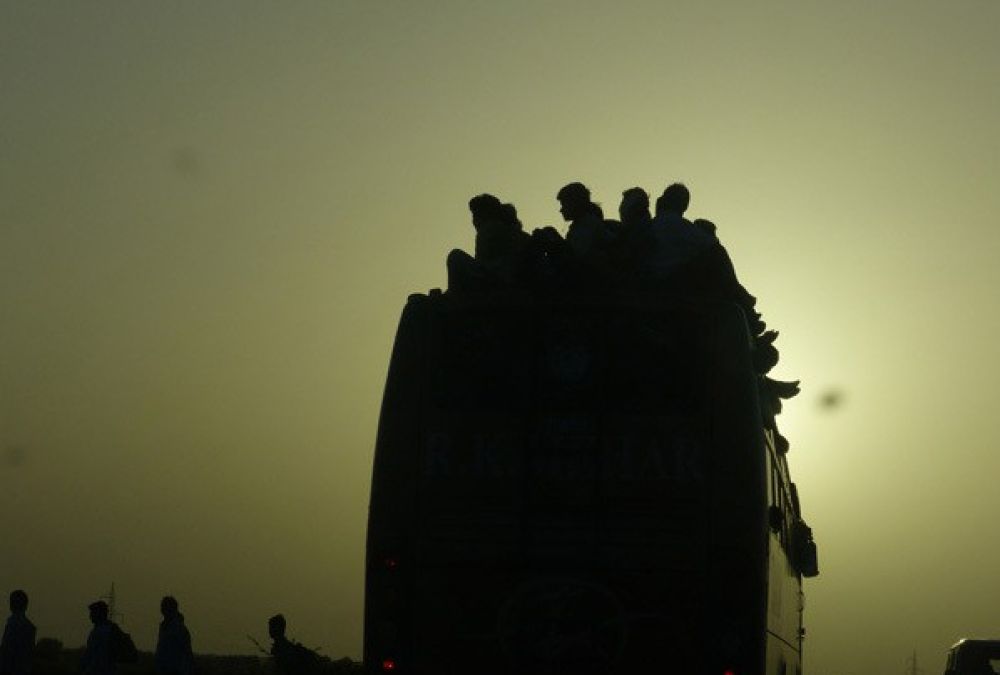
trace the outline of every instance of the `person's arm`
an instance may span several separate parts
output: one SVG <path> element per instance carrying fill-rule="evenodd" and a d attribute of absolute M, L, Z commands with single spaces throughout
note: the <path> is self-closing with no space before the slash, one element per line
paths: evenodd
<path fill-rule="evenodd" d="M 190 632 L 185 625 L 182 629 L 182 648 L 184 659 L 189 661 L 193 660 L 193 652 L 192 641 Z"/>

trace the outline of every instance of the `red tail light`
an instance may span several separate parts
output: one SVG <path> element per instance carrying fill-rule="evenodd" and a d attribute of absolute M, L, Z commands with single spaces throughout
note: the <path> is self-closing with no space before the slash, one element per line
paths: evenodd
<path fill-rule="evenodd" d="M 382 661 L 382 668 L 383 672 L 394 672 L 396 669 L 396 663 L 394 659 L 390 658 L 387 658 Z"/>

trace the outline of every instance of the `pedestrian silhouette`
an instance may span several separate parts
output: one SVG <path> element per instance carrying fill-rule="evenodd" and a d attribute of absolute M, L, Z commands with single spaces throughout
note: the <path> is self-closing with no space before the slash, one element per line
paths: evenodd
<path fill-rule="evenodd" d="M 286 675 L 304 675 L 317 672 L 320 666 L 321 660 L 318 654 L 297 642 L 289 640 L 285 635 L 287 626 L 285 618 L 281 613 L 271 617 L 268 621 L 269 635 L 272 640 L 271 655 L 274 660 L 276 672 Z"/>
<path fill-rule="evenodd" d="M 161 599 L 160 610 L 163 618 L 160 624 L 154 659 L 157 672 L 166 675 L 189 675 L 193 670 L 193 654 L 190 634 L 185 624 L 183 615 L 179 610 L 178 601 L 172 596 L 166 596 Z"/>
<path fill-rule="evenodd" d="M 85 650 L 80 663 L 80 671 L 88 675 L 112 675 L 115 671 L 114 646 L 114 631 L 112 623 L 109 619 L 109 606 L 103 601 L 97 601 L 88 606 L 89 616 L 93 626 L 88 636 Z"/>
<path fill-rule="evenodd" d="M 28 597 L 25 591 L 19 589 L 10 593 L 9 599 L 10 615 L 6 622 L 0 646 L 0 675 L 26 675 L 30 673 L 32 656 L 35 642 L 36 628 L 26 615 L 28 604 Z"/>

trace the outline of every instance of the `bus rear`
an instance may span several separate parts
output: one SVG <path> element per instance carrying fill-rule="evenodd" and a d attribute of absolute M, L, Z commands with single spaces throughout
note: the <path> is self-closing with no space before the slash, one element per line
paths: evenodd
<path fill-rule="evenodd" d="M 546 674 L 682 673 L 686 675 L 763 672 L 766 610 L 767 500 L 762 433 L 745 323 L 738 309 L 725 305 L 702 308 L 680 305 L 494 299 L 489 302 L 437 295 L 412 297 L 400 322 L 384 399 L 375 459 L 369 520 L 364 657 L 369 672 Z"/>

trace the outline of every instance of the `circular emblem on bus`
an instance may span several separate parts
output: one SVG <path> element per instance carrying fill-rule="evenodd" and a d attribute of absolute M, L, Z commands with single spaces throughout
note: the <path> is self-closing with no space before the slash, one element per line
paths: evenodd
<path fill-rule="evenodd" d="M 511 662 L 519 671 L 536 675 L 584 675 L 608 672 L 621 658 L 627 642 L 627 617 L 622 605 L 610 589 L 584 580 L 557 577 L 530 579 L 522 584 L 500 608 L 498 619 L 498 634 L 502 648 Z"/>

